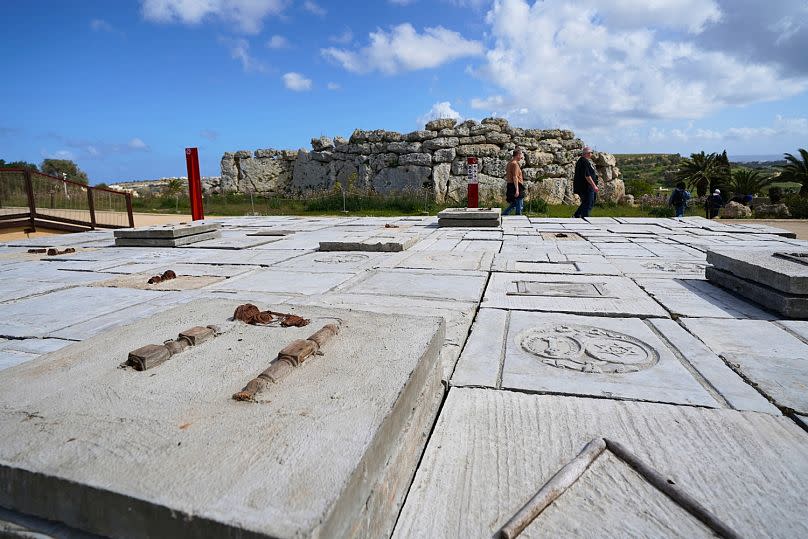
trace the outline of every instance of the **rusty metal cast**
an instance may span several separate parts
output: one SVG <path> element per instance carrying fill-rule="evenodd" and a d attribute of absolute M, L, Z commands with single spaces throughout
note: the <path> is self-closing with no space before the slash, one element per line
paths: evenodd
<path fill-rule="evenodd" d="M 261 324 L 267 324 L 273 321 L 275 317 L 279 317 L 281 322 L 281 327 L 302 327 L 308 325 L 310 321 L 297 315 L 270 311 L 262 311 L 255 305 L 249 303 L 247 304 L 239 305 L 234 312 L 233 319 L 254 325 Z"/>
<path fill-rule="evenodd" d="M 728 539 L 740 539 L 741 536 L 723 522 L 694 498 L 676 486 L 655 470 L 643 462 L 624 446 L 616 441 L 604 439 L 606 446 L 612 453 L 639 473 L 642 477 L 713 531 L 717 536 Z"/>
<path fill-rule="evenodd" d="M 65 254 L 75 253 L 75 249 L 73 248 L 67 248 L 61 251 L 55 248 L 50 248 L 45 252 L 49 256 L 55 256 Z"/>
<path fill-rule="evenodd" d="M 30 254 L 44 254 L 48 251 L 47 250 L 46 248 L 33 248 L 26 251 Z"/>
<path fill-rule="evenodd" d="M 221 329 L 215 325 L 204 326 L 196 326 L 184 331 L 180 332 L 177 339 L 165 341 L 162 345 L 149 344 L 130 352 L 126 362 L 121 366 L 129 366 L 138 371 L 144 371 L 162 364 L 173 356 L 184 351 L 189 347 L 199 345 L 222 333 Z"/>
<path fill-rule="evenodd" d="M 150 284 L 157 284 L 161 282 L 177 278 L 175 271 L 171 270 L 167 270 L 161 275 L 156 275 L 150 278 L 147 283 Z"/>
<path fill-rule="evenodd" d="M 528 526 L 551 504 L 577 480 L 606 449 L 606 443 L 603 438 L 595 438 L 587 444 L 577 456 L 563 467 L 497 532 L 496 537 L 502 539 L 512 539 L 516 537 Z"/>
<path fill-rule="evenodd" d="M 155 276 L 151 277 L 147 282 L 147 284 L 157 284 L 163 281 L 162 276 L 158 275 Z"/>
<path fill-rule="evenodd" d="M 238 401 L 254 401 L 256 394 L 265 389 L 269 384 L 278 382 L 312 355 L 319 354 L 322 347 L 332 337 L 338 333 L 340 327 L 336 324 L 327 324 L 305 340 L 295 340 L 280 351 L 277 357 L 270 366 L 255 378 L 249 381 L 245 387 L 239 392 L 234 394 L 232 398 Z"/>

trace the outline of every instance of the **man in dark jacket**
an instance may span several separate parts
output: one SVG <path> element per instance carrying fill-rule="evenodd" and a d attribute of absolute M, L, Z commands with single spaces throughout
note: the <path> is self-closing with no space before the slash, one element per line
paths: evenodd
<path fill-rule="evenodd" d="M 712 219 L 718 216 L 720 208 L 724 205 L 719 189 L 715 189 L 712 195 L 708 197 L 705 203 L 706 215 L 708 219 Z"/>
<path fill-rule="evenodd" d="M 588 217 L 595 203 L 595 197 L 598 190 L 597 184 L 598 178 L 594 167 L 590 160 L 592 156 L 592 149 L 588 146 L 583 148 L 582 155 L 576 163 L 573 184 L 573 189 L 575 194 L 579 195 L 581 202 L 573 217 L 582 218 Z"/>

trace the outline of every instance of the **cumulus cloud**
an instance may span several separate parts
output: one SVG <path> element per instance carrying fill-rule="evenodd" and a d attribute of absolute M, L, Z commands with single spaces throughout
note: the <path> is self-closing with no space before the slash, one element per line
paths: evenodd
<path fill-rule="evenodd" d="M 339 44 L 346 45 L 350 43 L 353 39 L 353 34 L 351 30 L 346 28 L 345 31 L 340 34 L 331 36 L 329 37 L 329 41 Z"/>
<path fill-rule="evenodd" d="M 289 46 L 288 40 L 284 36 L 278 35 L 273 35 L 266 43 L 266 47 L 272 49 L 280 49 L 285 48 Z"/>
<path fill-rule="evenodd" d="M 266 71 L 266 66 L 261 62 L 253 57 L 250 52 L 250 45 L 248 41 L 242 38 L 234 39 L 220 38 L 220 43 L 224 44 L 228 49 L 232 58 L 240 62 L 245 72 L 259 72 L 261 73 Z"/>
<path fill-rule="evenodd" d="M 333 82 L 328 82 L 327 85 L 327 89 L 332 91 L 339 90 L 341 87 L 341 85 L 337 83 Z"/>
<path fill-rule="evenodd" d="M 462 57 L 483 55 L 483 47 L 480 42 L 465 39 L 458 33 L 439 26 L 425 29 L 420 35 L 411 24 L 405 23 L 394 27 L 388 32 L 380 29 L 370 33 L 370 44 L 358 50 L 352 50 L 333 48 L 321 49 L 323 56 L 337 62 L 350 72 L 361 73 L 377 71 L 387 74 L 438 67 L 443 64 Z"/>
<path fill-rule="evenodd" d="M 286 88 L 293 91 L 309 91 L 312 87 L 312 81 L 300 74 L 295 72 L 288 72 L 281 77 Z"/>
<path fill-rule="evenodd" d="M 311 0 L 306 0 L 303 5 L 303 8 L 307 11 L 315 15 L 322 17 L 327 14 L 327 10 L 318 4 Z"/>
<path fill-rule="evenodd" d="M 133 150 L 143 150 L 148 151 L 148 146 L 139 138 L 135 137 L 130 140 L 127 144 L 128 147 Z"/>
<path fill-rule="evenodd" d="M 91 29 L 95 31 L 106 32 L 113 32 L 114 30 L 113 26 L 109 23 L 102 19 L 93 19 L 90 23 Z"/>
<path fill-rule="evenodd" d="M 92 159 L 103 159 L 111 155 L 117 155 L 151 151 L 150 147 L 140 137 L 134 137 L 125 142 L 113 142 L 70 138 L 56 133 L 48 133 L 47 138 L 58 140 L 61 149 L 54 152 L 42 151 L 43 157 L 52 158 L 77 160 Z"/>
<path fill-rule="evenodd" d="M 405 6 L 409 5 L 415 2 L 417 0 L 388 0 L 390 4 Z"/>
<path fill-rule="evenodd" d="M 480 96 L 471 102 L 477 108 L 493 108 L 492 112 L 518 111 L 535 123 L 550 123 L 576 127 L 596 125 L 625 125 L 652 119 L 700 118 L 724 107 L 778 99 L 797 94 L 808 88 L 808 78 L 783 73 L 775 63 L 749 61 L 733 54 L 734 43 L 725 44 L 726 50 L 710 49 L 700 45 L 694 38 L 723 23 L 725 16 L 719 4 L 711 1 L 679 0 L 617 0 L 604 7 L 595 0 L 547 0 L 530 4 L 523 0 L 498 0 L 486 16 L 494 46 L 487 51 L 485 64 L 475 72 L 502 90 L 493 96 Z M 651 30 L 661 24 L 667 31 Z"/>
<path fill-rule="evenodd" d="M 460 113 L 453 109 L 449 101 L 435 103 L 428 112 L 418 118 L 417 121 L 418 125 L 422 126 L 428 122 L 435 119 L 451 118 L 459 121 L 463 119 Z"/>
<path fill-rule="evenodd" d="M 153 22 L 166 23 L 198 24 L 211 19 L 219 19 L 229 23 L 235 23 L 242 32 L 250 34 L 255 34 L 261 31 L 264 19 L 268 16 L 282 13 L 289 0 L 141 0 L 141 11 L 144 18 Z"/>
<path fill-rule="evenodd" d="M 802 136 L 808 136 L 808 118 L 800 117 L 785 117 L 777 114 L 770 125 L 762 126 L 749 126 L 731 127 L 723 130 L 707 129 L 696 127 L 692 124 L 684 128 L 663 129 L 654 127 L 649 130 L 649 141 L 654 142 L 692 142 L 696 143 L 713 142 L 757 141 L 763 139 L 772 139 L 781 137 Z"/>

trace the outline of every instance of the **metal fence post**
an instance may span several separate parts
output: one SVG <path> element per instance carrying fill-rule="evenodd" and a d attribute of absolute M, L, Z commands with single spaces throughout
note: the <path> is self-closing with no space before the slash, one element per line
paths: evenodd
<path fill-rule="evenodd" d="M 28 201 L 30 225 L 34 232 L 36 231 L 36 206 L 31 175 L 31 171 L 26 168 L 24 172 L 25 183 Z"/>
<path fill-rule="evenodd" d="M 96 227 L 96 218 L 94 204 L 93 188 L 89 186 L 87 188 L 87 194 L 88 204 L 90 215 L 90 226 L 93 231 Z"/>
<path fill-rule="evenodd" d="M 125 196 L 128 218 L 130 229 L 135 227 L 133 214 L 132 201 L 132 194 L 128 192 L 124 194 Z"/>

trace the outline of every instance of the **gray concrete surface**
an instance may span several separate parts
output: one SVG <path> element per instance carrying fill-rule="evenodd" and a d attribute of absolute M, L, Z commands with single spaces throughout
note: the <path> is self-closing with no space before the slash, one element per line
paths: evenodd
<path fill-rule="evenodd" d="M 5 474 L 0 482 L 0 530 L 65 538 L 103 529 L 109 536 L 205 536 L 384 537 L 395 525 L 397 537 L 488 537 L 594 436 L 612 436 L 715 513 L 743 536 L 806 536 L 803 502 L 808 495 L 808 400 L 808 320 L 793 320 L 705 279 L 708 250 L 801 252 L 808 244 L 754 223 L 726 224 L 703 219 L 591 218 L 586 220 L 504 217 L 500 226 L 439 228 L 437 216 L 328 218 L 250 216 L 215 220 L 223 237 L 184 248 L 116 247 L 112 231 L 0 242 L 0 461 Z M 245 414 L 227 397 L 266 367 L 280 343 L 275 336 L 309 335 L 309 328 L 252 327 L 228 333 L 143 374 L 118 369 L 120 348 L 175 336 L 181 325 L 243 301 L 262 307 L 360 321 L 346 336 L 344 353 L 314 357 L 268 397 Z M 522 536 L 701 536 L 705 531 L 699 522 L 611 454 L 605 454 L 529 526 Z M 161 286 L 141 285 L 141 281 L 172 268 L 181 278 Z M 75 247 L 77 252 L 51 257 L 26 253 L 38 247 Z M 398 239 L 406 240 L 407 250 L 370 252 Z M 321 241 L 363 251 L 321 252 Z"/>

